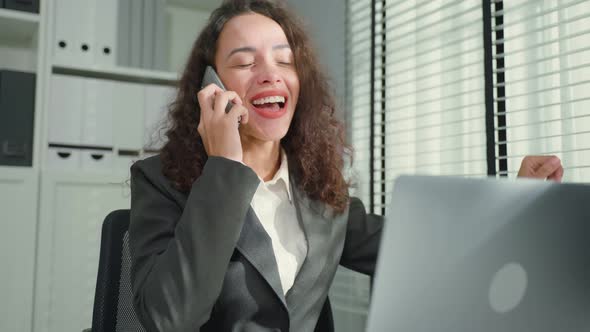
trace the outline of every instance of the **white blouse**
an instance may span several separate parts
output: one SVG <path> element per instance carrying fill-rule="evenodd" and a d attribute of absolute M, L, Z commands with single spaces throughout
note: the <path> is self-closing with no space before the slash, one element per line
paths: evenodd
<path fill-rule="evenodd" d="M 289 180 L 288 164 L 285 152 L 281 150 L 281 166 L 273 178 L 268 182 L 261 181 L 252 200 L 251 205 L 258 218 L 271 239 L 275 257 L 277 262 L 283 291 L 285 295 L 293 284 L 296 276 L 302 265 L 307 253 L 307 244 L 305 235 L 297 218 L 296 210 L 293 204 Z"/>

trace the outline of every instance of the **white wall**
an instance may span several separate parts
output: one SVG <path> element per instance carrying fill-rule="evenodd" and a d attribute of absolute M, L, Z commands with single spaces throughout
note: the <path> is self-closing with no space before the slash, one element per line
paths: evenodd
<path fill-rule="evenodd" d="M 181 6 L 169 6 L 167 9 L 167 18 L 170 32 L 169 49 L 170 50 L 169 57 L 171 71 L 182 72 L 187 59 L 194 42 L 209 18 L 210 12 L 197 10 L 188 10 Z M 192 27 L 189 29 L 186 27 Z"/>

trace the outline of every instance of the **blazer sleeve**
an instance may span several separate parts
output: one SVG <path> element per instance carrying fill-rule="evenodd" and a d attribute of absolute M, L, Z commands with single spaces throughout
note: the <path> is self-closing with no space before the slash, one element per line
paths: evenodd
<path fill-rule="evenodd" d="M 132 259 L 131 278 L 134 304 L 140 321 L 148 331 L 194 331 L 208 321 L 214 304 L 220 293 L 225 273 L 241 231 L 243 221 L 259 182 L 257 175 L 248 166 L 223 158 L 210 156 L 200 176 L 193 184 L 183 209 L 175 198 L 169 183 L 161 173 L 161 168 L 140 161 L 131 167 L 131 217 L 129 230 Z"/>
<path fill-rule="evenodd" d="M 351 197 L 349 208 L 349 214 L 344 246 L 340 262 L 341 265 L 355 271 L 369 275 L 373 275 L 375 269 L 377 257 L 379 249 L 383 226 L 383 216 L 372 214 L 367 214 L 364 206 L 361 200 L 355 197 Z"/>

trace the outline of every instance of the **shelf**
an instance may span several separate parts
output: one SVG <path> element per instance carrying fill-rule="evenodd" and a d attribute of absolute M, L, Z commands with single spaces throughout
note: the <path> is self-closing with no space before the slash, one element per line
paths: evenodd
<path fill-rule="evenodd" d="M 178 80 L 178 74 L 173 72 L 157 71 L 134 68 L 113 67 L 109 68 L 99 67 L 86 67 L 58 64 L 54 64 L 52 67 L 52 72 L 56 74 L 60 74 L 78 76 L 106 79 L 138 83 L 149 83 L 156 84 L 175 85 Z"/>
<path fill-rule="evenodd" d="M 38 171 L 32 167 L 28 166 L 27 167 L 15 166 L 10 166 L 0 165 L 0 179 L 19 178 L 35 175 L 34 174 Z"/>
<path fill-rule="evenodd" d="M 35 14 L 12 10 L 4 9 L 0 9 L 0 44 L 4 41 L 14 41 L 19 42 L 31 40 L 33 36 L 37 34 L 39 23 L 39 15 Z"/>
<path fill-rule="evenodd" d="M 221 1 L 217 0 L 201 0 L 196 2 L 193 0 L 168 0 L 168 5 L 199 9 L 206 11 L 212 11 L 221 5 Z"/>
<path fill-rule="evenodd" d="M 124 189 L 128 186 L 127 181 L 129 177 L 129 171 L 112 170 L 108 172 L 103 171 L 83 170 L 58 170 L 47 168 L 41 171 L 41 176 L 44 181 L 74 183 L 94 184 L 101 185 L 107 184 L 114 185 L 120 185 Z"/>

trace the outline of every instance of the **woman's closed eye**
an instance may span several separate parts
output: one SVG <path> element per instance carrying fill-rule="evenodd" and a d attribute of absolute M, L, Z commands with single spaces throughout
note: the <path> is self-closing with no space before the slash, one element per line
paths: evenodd
<path fill-rule="evenodd" d="M 277 64 L 279 65 L 283 65 L 288 66 L 292 65 L 293 61 L 293 57 L 287 54 L 281 54 L 280 56 L 276 56 L 274 59 Z"/>

